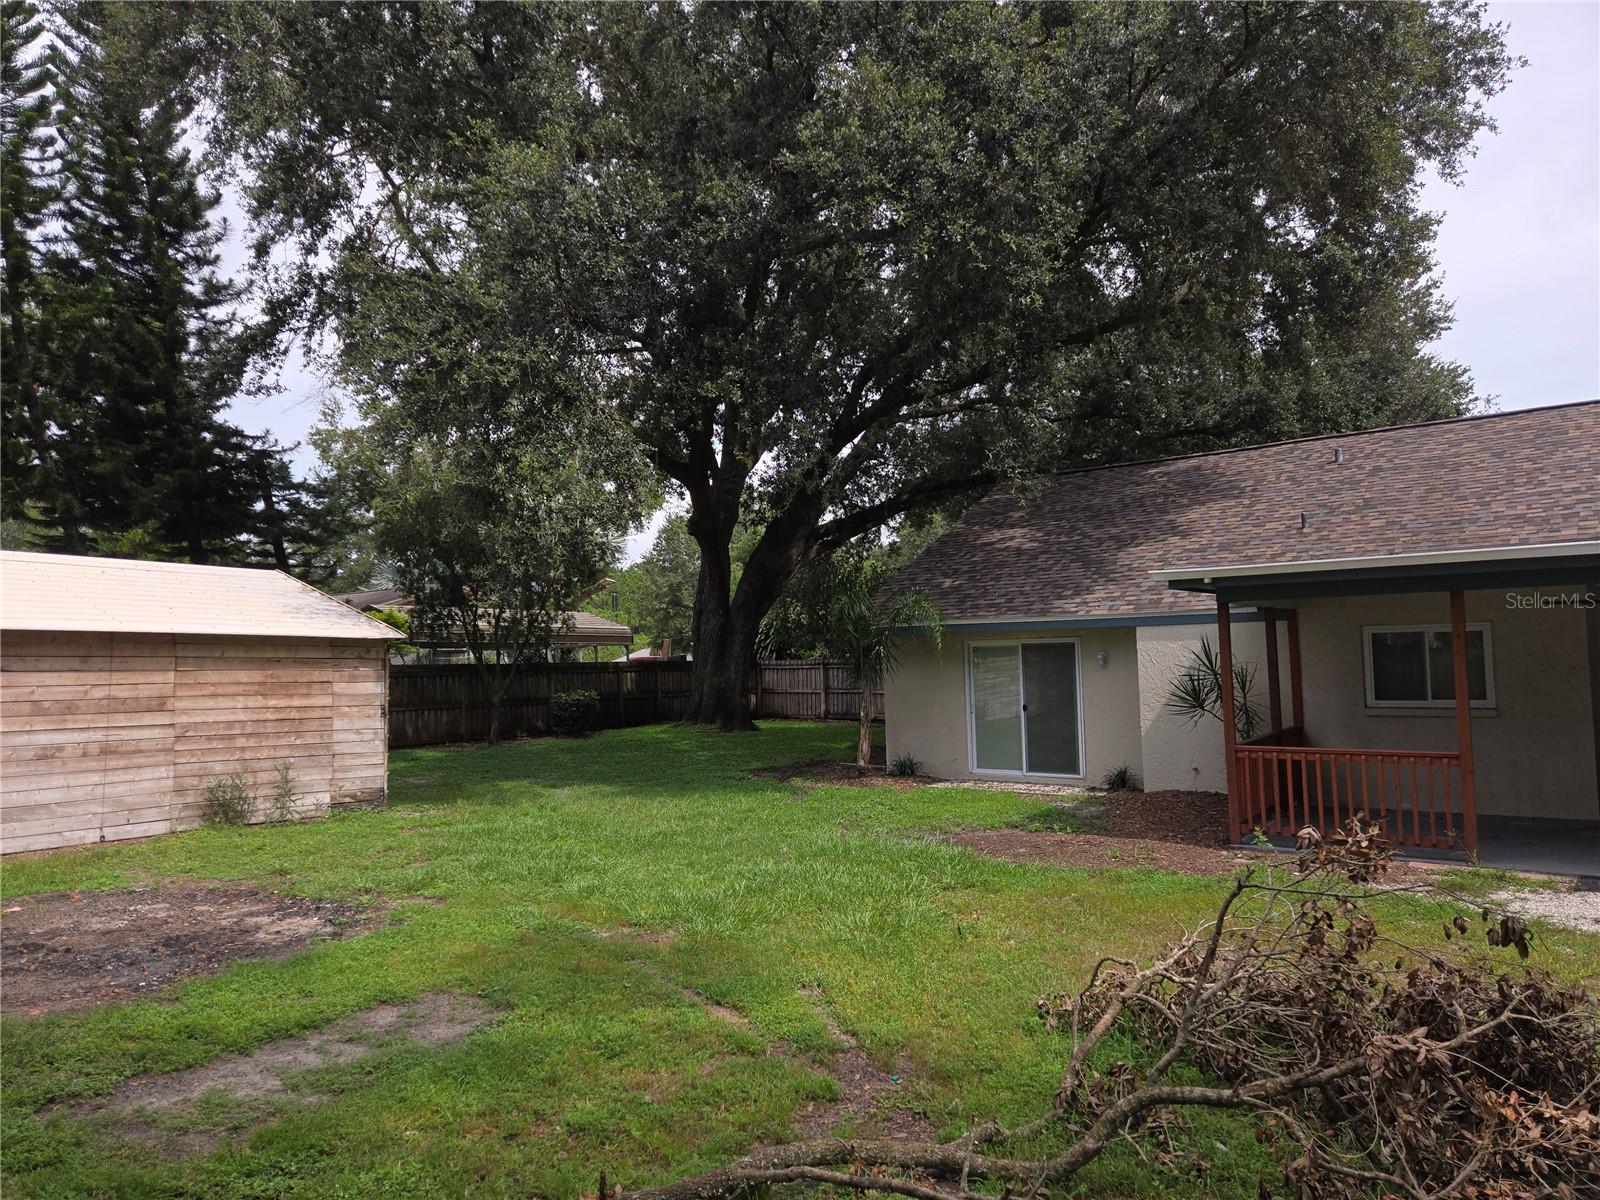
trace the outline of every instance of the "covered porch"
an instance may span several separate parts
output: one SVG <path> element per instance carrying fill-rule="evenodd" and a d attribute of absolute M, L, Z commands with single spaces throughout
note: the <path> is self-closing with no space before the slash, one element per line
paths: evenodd
<path fill-rule="evenodd" d="M 1158 572 L 1173 588 L 1214 593 L 1217 607 L 1219 676 L 1235 680 L 1233 619 L 1243 607 L 1258 610 L 1265 624 L 1264 696 L 1260 705 L 1236 686 L 1220 688 L 1231 837 L 1240 842 L 1259 834 L 1284 843 L 1308 825 L 1327 832 L 1355 815 L 1381 823 L 1389 840 L 1420 856 L 1471 857 L 1488 865 L 1600 875 L 1600 584 L 1600 543 L 1585 542 L 1303 563 L 1229 565 Z"/>

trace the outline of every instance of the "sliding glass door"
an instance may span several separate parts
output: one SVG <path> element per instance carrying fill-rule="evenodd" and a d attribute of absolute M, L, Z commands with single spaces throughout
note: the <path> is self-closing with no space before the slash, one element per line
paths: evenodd
<path fill-rule="evenodd" d="M 1024 768 L 1022 722 L 1022 696 L 1018 646 L 1011 644 L 999 646 L 974 645 L 971 650 L 971 701 L 974 759 L 977 769 L 1021 772 Z"/>
<path fill-rule="evenodd" d="M 980 771 L 1073 776 L 1083 775 L 1078 644 L 1074 640 L 1028 643 L 976 644 L 969 651 L 969 704 L 973 768 Z"/>

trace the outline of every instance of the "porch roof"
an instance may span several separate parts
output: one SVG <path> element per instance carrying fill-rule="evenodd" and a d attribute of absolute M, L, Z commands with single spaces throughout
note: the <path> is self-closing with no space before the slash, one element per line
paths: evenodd
<path fill-rule="evenodd" d="M 1594 583 L 1600 579 L 1600 539 L 1526 545 L 1492 546 L 1402 554 L 1354 556 L 1336 559 L 1186 566 L 1150 572 L 1174 590 L 1211 593 L 1232 600 L 1269 600 L 1282 598 L 1478 588 L 1557 586 Z"/>

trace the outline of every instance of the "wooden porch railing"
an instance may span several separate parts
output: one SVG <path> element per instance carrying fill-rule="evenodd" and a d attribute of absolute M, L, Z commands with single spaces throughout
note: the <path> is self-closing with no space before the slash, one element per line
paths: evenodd
<path fill-rule="evenodd" d="M 1307 824 L 1328 832 L 1356 814 L 1382 823 L 1387 837 L 1398 845 L 1454 849 L 1476 843 L 1463 802 L 1462 756 L 1455 752 L 1342 749 L 1305 746 L 1303 730 L 1292 728 L 1234 747 L 1234 783 L 1238 800 L 1230 807 L 1236 840 L 1242 840 L 1258 829 L 1269 836 L 1292 837 Z"/>

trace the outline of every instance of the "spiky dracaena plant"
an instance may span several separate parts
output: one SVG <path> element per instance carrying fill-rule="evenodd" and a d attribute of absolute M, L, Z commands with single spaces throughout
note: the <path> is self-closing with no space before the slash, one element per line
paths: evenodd
<path fill-rule="evenodd" d="M 1166 705 L 1195 725 L 1207 717 L 1222 722 L 1222 671 L 1219 656 L 1207 637 L 1202 639 L 1200 646 L 1191 652 L 1188 664 L 1170 684 Z M 1253 663 L 1235 662 L 1232 668 L 1235 734 L 1240 740 L 1249 740 L 1262 731 L 1262 712 L 1255 701 L 1256 669 Z"/>

